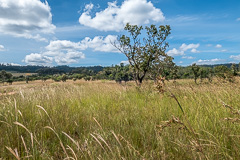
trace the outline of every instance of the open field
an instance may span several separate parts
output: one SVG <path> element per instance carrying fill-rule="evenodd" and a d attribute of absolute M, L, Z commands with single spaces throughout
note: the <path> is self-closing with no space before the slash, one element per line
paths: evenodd
<path fill-rule="evenodd" d="M 36 75 L 38 73 L 22 73 L 11 71 L 13 72 L 10 71 L 11 74 L 15 77 L 23 76 L 27 76 Z"/>
<path fill-rule="evenodd" d="M 178 80 L 176 84 L 172 82 L 167 82 L 165 88 L 166 93 L 158 93 L 153 82 L 145 82 L 141 88 L 137 88 L 133 82 L 130 82 L 125 85 L 121 85 L 111 81 L 97 81 L 89 82 L 81 81 L 61 83 L 54 83 L 51 81 L 44 82 L 38 81 L 27 84 L 20 82 L 15 83 L 11 86 L 0 86 L 0 159 L 105 159 L 130 159 L 128 160 L 148 159 L 240 159 L 240 79 L 236 79 L 236 83 L 223 83 L 215 81 L 211 84 L 206 82 L 198 85 L 194 84 L 193 80 Z M 180 110 L 180 104 L 184 112 Z"/>

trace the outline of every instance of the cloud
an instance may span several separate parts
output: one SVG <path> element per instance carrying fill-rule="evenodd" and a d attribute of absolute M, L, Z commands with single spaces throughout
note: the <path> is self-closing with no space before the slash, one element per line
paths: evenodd
<path fill-rule="evenodd" d="M 206 64 L 214 64 L 218 63 L 222 61 L 222 59 L 215 58 L 217 59 L 212 59 L 208 60 L 207 58 L 207 60 L 203 60 L 201 59 L 197 61 L 197 64 L 201 64 L 199 65 Z"/>
<path fill-rule="evenodd" d="M 92 39 L 89 37 L 85 37 L 82 41 L 78 42 L 73 42 L 65 40 L 61 40 L 51 41 L 49 45 L 45 48 L 50 51 L 67 50 L 72 50 L 72 49 L 76 50 L 80 50 L 93 49 L 94 51 L 109 52 L 120 52 L 111 44 L 113 43 L 117 40 L 117 36 L 113 35 L 109 35 L 104 38 L 103 36 L 97 36 Z"/>
<path fill-rule="evenodd" d="M 195 59 L 195 57 L 189 56 L 184 56 L 181 58 L 186 59 Z"/>
<path fill-rule="evenodd" d="M 111 35 L 106 36 L 105 38 L 101 36 L 97 36 L 92 39 L 88 37 L 87 36 L 84 40 L 83 39 L 80 43 L 82 47 L 83 45 L 84 49 L 90 48 L 94 50 L 94 51 L 109 52 L 120 52 L 111 44 L 113 43 L 117 40 L 117 36 Z"/>
<path fill-rule="evenodd" d="M 51 41 L 49 45 L 46 48 L 47 50 L 52 51 L 67 50 L 74 50 L 78 49 L 83 50 L 84 48 L 85 47 L 81 45 L 80 42 L 77 43 L 66 40 L 58 40 L 54 41 Z"/>
<path fill-rule="evenodd" d="M 222 52 L 227 52 L 229 50 L 224 49 L 222 50 L 220 51 Z"/>
<path fill-rule="evenodd" d="M 237 18 L 236 21 L 240 21 L 240 18 Z"/>
<path fill-rule="evenodd" d="M 230 58 L 236 60 L 236 61 L 240 61 L 240 55 L 231 55 Z"/>
<path fill-rule="evenodd" d="M 184 43 L 180 46 L 180 50 L 185 51 L 189 50 L 190 49 L 195 49 L 199 47 L 201 45 L 199 44 L 191 44 L 187 45 Z M 191 51 L 192 53 L 192 50 Z"/>
<path fill-rule="evenodd" d="M 84 11 L 88 13 L 91 12 L 92 8 L 93 9 L 94 6 L 91 2 L 89 5 L 88 3 L 85 7 Z"/>
<path fill-rule="evenodd" d="M 118 64 L 122 64 L 121 63 L 125 65 L 129 65 L 129 61 L 122 61 Z"/>
<path fill-rule="evenodd" d="M 194 48 L 190 51 L 193 53 L 200 53 L 200 51 L 199 51 L 195 48 Z"/>
<path fill-rule="evenodd" d="M 31 53 L 31 54 L 26 56 L 24 62 L 31 65 L 50 65 L 52 63 L 53 59 L 52 57 L 45 56 L 41 54 L 37 53 Z"/>
<path fill-rule="evenodd" d="M 60 55 L 53 57 L 55 58 L 55 62 L 58 64 L 67 64 L 78 63 L 80 59 L 84 59 L 85 57 L 85 56 L 82 52 L 76 51 L 68 51 L 70 52 L 65 53 L 67 54 L 59 53 Z"/>
<path fill-rule="evenodd" d="M 184 43 L 178 48 L 180 49 L 173 48 L 173 49 L 168 51 L 167 54 L 170 56 L 174 56 L 185 55 L 185 52 L 189 50 L 191 50 L 192 53 L 197 53 L 201 52 L 196 49 L 201 45 L 199 44 L 190 44 L 188 45 Z"/>
<path fill-rule="evenodd" d="M 0 45 L 0 51 L 4 51 L 5 50 L 3 45 Z"/>
<path fill-rule="evenodd" d="M 165 18 L 161 10 L 157 8 L 155 8 L 153 4 L 151 2 L 147 2 L 147 0 L 125 0 L 122 4 L 121 6 L 118 6 L 116 1 L 114 2 L 108 2 L 108 6 L 106 9 L 96 13 L 94 18 L 90 16 L 91 12 L 94 6 L 93 4 L 89 4 L 85 6 L 85 10 L 84 11 L 81 15 L 79 19 L 79 23 L 83 25 L 97 29 L 103 31 L 119 31 L 123 29 L 127 22 L 128 23 L 138 25 L 147 24 L 151 22 L 161 22 L 165 20 Z"/>
<path fill-rule="evenodd" d="M 42 65 L 46 66 L 53 65 L 51 64 L 55 61 L 58 65 L 70 64 L 74 63 L 78 63 L 80 59 L 84 59 L 85 57 L 85 56 L 82 52 L 76 51 L 68 51 L 67 53 L 61 52 L 63 51 L 50 52 L 46 51 L 48 52 L 38 53 L 32 53 L 29 55 L 27 55 L 23 61 L 24 62 L 31 65 Z M 48 54 L 50 53 L 55 53 L 53 54 Z"/>
<path fill-rule="evenodd" d="M 81 52 L 87 49 L 92 49 L 93 51 L 108 52 L 119 52 L 112 44 L 117 38 L 118 37 L 113 35 L 109 35 L 104 38 L 103 36 L 97 36 L 92 39 L 88 37 L 79 42 L 74 42 L 66 40 L 60 40 L 52 41 L 45 47 L 45 51 L 41 53 L 32 53 L 29 55 L 27 55 L 23 61 L 28 64 L 41 65 L 48 65 L 54 62 L 58 64 L 59 65 L 67 64 L 78 63 L 80 59 L 85 59 L 85 54 Z"/>
<path fill-rule="evenodd" d="M 218 48 L 222 48 L 222 45 L 218 44 L 214 47 Z"/>
<path fill-rule="evenodd" d="M 11 35 L 17 37 L 23 37 L 29 39 L 35 39 L 41 41 L 48 41 L 39 34 L 48 34 L 53 33 L 56 27 L 52 24 L 52 16 L 50 7 L 47 2 L 48 1 L 42 2 L 39 0 L 0 0 L 0 34 L 6 34 Z"/>
<path fill-rule="evenodd" d="M 175 56 L 184 55 L 185 54 L 184 51 L 180 50 L 175 49 L 177 48 L 172 48 L 174 49 L 168 51 L 167 54 L 170 56 Z"/>
<path fill-rule="evenodd" d="M 198 18 L 200 17 L 192 16 L 187 16 L 177 15 L 176 17 L 169 19 L 168 20 L 168 21 L 180 23 L 181 22 L 192 22 L 200 19 Z"/>
<path fill-rule="evenodd" d="M 67 64 L 78 63 L 80 59 L 84 59 L 86 57 L 85 56 L 80 50 L 82 49 L 80 45 L 77 43 L 65 40 L 59 41 L 61 40 L 56 40 L 58 41 L 51 41 L 49 45 L 45 47 L 46 51 L 41 53 L 31 53 L 31 54 L 26 56 L 24 60 L 25 63 L 33 65 L 50 65 L 54 62 L 55 62 L 59 65 Z"/>

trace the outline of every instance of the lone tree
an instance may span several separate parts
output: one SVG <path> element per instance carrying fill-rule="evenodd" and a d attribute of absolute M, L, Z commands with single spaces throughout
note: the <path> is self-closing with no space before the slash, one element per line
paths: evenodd
<path fill-rule="evenodd" d="M 197 66 L 195 62 L 194 65 L 193 63 L 191 67 L 193 72 L 194 77 L 194 81 L 196 85 L 197 83 L 197 78 L 199 77 L 200 73 L 199 74 L 200 67 L 198 65 Z"/>
<path fill-rule="evenodd" d="M 62 82 L 66 82 L 67 80 L 67 75 L 65 74 L 63 74 L 61 78 Z"/>
<path fill-rule="evenodd" d="M 174 66 L 171 71 L 171 77 L 173 80 L 173 82 L 176 82 L 176 80 L 178 77 L 178 67 L 176 66 Z"/>
<path fill-rule="evenodd" d="M 238 74 L 238 69 L 236 64 L 234 62 L 231 66 L 231 71 L 232 69 L 233 76 L 237 76 Z"/>
<path fill-rule="evenodd" d="M 170 34 L 170 30 L 171 30 L 169 25 L 156 27 L 155 25 L 151 25 L 150 27 L 146 26 L 145 28 L 146 34 L 145 32 L 146 36 L 147 37 L 141 36 L 141 31 L 143 30 L 143 26 L 131 25 L 127 23 L 124 29 L 129 32 L 129 36 L 123 35 L 119 37 L 117 41 L 112 44 L 122 53 L 125 54 L 133 71 L 133 75 L 135 80 L 138 85 L 142 85 L 141 84 L 146 75 L 151 72 L 152 68 L 155 68 L 156 66 L 160 66 L 162 65 L 157 65 L 167 61 L 164 59 L 173 59 L 165 53 L 167 46 L 168 48 L 168 44 L 166 41 L 167 36 Z"/>

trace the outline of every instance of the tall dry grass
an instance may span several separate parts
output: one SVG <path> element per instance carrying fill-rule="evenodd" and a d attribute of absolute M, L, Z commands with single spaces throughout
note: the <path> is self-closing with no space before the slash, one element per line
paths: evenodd
<path fill-rule="evenodd" d="M 166 93 L 158 93 L 152 82 L 146 82 L 140 89 L 135 87 L 133 82 L 126 85 L 120 85 L 113 82 L 86 82 L 80 81 L 76 82 L 60 83 L 33 84 L 25 86 L 21 86 L 10 88 L 17 94 L 0 96 L 0 158 L 5 159 L 118 159 L 239 159 L 240 155 L 240 128 L 238 118 L 240 118 L 239 112 L 240 104 L 240 84 L 238 80 L 234 83 L 224 83 L 215 81 L 213 84 L 203 83 L 196 85 L 190 80 L 179 80 L 175 85 L 171 82 L 167 82 L 165 87 Z M 184 114 L 178 106 L 178 102 L 182 107 Z M 172 98 L 172 93 L 176 99 Z"/>

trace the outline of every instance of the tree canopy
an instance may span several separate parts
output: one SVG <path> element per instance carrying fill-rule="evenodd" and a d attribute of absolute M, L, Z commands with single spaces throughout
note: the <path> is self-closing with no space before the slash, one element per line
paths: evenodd
<path fill-rule="evenodd" d="M 13 75 L 12 74 L 7 72 L 4 70 L 3 69 L 0 73 L 0 80 L 2 83 L 7 82 L 11 84 L 12 83 L 12 79 L 11 79 Z"/>
<path fill-rule="evenodd" d="M 151 73 L 151 71 L 155 71 L 159 70 L 163 66 L 164 62 L 170 64 L 173 58 L 169 56 L 165 53 L 168 44 L 166 40 L 171 30 L 169 25 L 156 27 L 155 25 L 147 26 L 145 28 L 145 36 L 141 36 L 143 28 L 144 27 L 140 26 L 127 24 L 124 29 L 129 33 L 129 36 L 125 35 L 120 36 L 117 41 L 113 44 L 119 51 L 125 54 L 133 71 L 133 75 L 135 80 L 137 84 L 141 84 L 147 73 Z"/>

